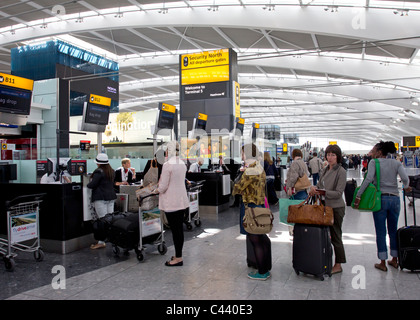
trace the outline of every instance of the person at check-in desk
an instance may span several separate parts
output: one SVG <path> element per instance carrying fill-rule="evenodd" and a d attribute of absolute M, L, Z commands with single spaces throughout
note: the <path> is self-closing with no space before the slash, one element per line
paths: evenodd
<path fill-rule="evenodd" d="M 126 185 L 128 185 L 134 183 L 136 178 L 135 169 L 131 167 L 131 161 L 129 158 L 125 158 L 121 160 L 122 166 L 116 169 L 115 172 L 115 176 L 114 180 L 115 186 Z"/>
<path fill-rule="evenodd" d="M 195 163 L 191 164 L 189 171 L 190 172 L 201 172 L 201 167 L 204 161 L 205 160 L 201 157 L 199 157 Z"/>

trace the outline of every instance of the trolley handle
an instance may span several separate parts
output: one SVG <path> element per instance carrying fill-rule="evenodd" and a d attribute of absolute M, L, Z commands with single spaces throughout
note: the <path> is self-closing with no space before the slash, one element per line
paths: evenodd
<path fill-rule="evenodd" d="M 156 196 L 160 194 L 154 193 L 152 193 L 148 195 L 143 197 L 139 196 L 141 197 L 137 197 L 139 198 L 139 202 L 141 202 L 145 199 L 152 196 Z"/>
<path fill-rule="evenodd" d="M 13 207 L 22 203 L 33 202 L 40 202 L 42 201 L 44 196 L 46 196 L 46 193 L 39 193 L 41 194 L 25 195 L 18 196 L 11 200 L 5 202 L 6 208 L 9 209 L 12 207 Z"/>

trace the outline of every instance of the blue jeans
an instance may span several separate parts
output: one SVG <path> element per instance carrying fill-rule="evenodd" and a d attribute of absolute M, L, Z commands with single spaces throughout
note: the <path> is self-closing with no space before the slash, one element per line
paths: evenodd
<path fill-rule="evenodd" d="M 396 196 L 384 196 L 383 194 L 381 201 L 381 210 L 372 213 L 373 215 L 376 233 L 377 252 L 379 260 L 385 260 L 388 258 L 388 254 L 386 245 L 386 241 L 387 227 L 390 241 L 390 252 L 392 257 L 398 257 L 398 252 L 396 236 L 398 226 L 398 222 L 400 210 L 400 198 Z"/>
<path fill-rule="evenodd" d="M 313 173 L 312 175 L 313 181 L 313 185 L 316 186 L 318 182 L 319 177 L 319 173 Z"/>
<path fill-rule="evenodd" d="M 305 200 L 308 196 L 308 194 L 306 190 L 302 190 L 298 192 L 288 199 L 301 200 Z"/>

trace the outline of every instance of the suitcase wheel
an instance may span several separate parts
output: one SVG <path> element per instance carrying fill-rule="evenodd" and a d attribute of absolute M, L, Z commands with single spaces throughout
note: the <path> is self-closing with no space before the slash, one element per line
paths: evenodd
<path fill-rule="evenodd" d="M 195 220 L 195 222 L 194 222 L 196 226 L 197 227 L 201 226 L 201 220 Z"/>
<path fill-rule="evenodd" d="M 297 274 L 299 277 L 300 273 L 297 269 L 294 269 L 296 274 Z"/>
<path fill-rule="evenodd" d="M 118 246 L 114 245 L 112 246 L 112 250 L 115 255 L 119 255 L 120 253 L 120 248 Z"/>

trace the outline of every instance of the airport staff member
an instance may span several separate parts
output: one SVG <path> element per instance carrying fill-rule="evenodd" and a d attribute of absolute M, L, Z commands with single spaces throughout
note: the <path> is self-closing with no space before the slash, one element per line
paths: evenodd
<path fill-rule="evenodd" d="M 201 172 L 201 167 L 204 162 L 204 159 L 201 157 L 199 157 L 195 163 L 191 164 L 189 171 L 190 172 Z"/>
<path fill-rule="evenodd" d="M 128 185 L 134 183 L 135 181 L 136 176 L 135 169 L 131 167 L 131 162 L 129 158 L 125 158 L 121 160 L 122 166 L 116 169 L 115 171 L 115 175 L 114 182 L 115 186 L 126 185 Z"/>

